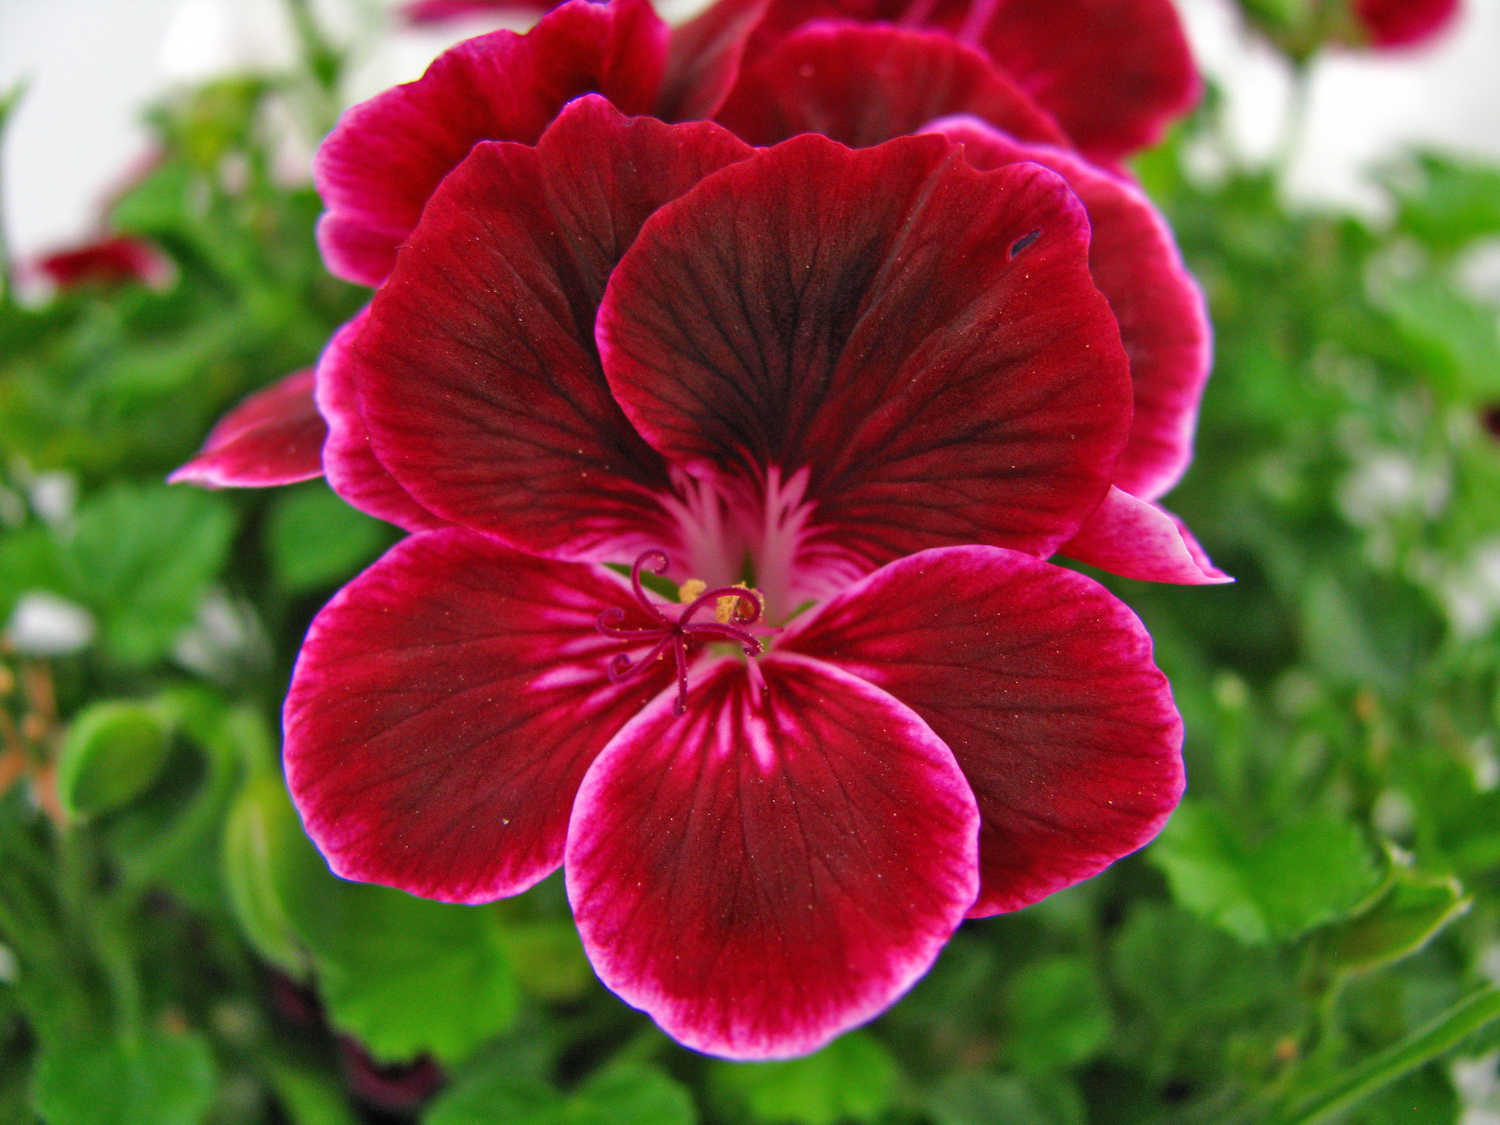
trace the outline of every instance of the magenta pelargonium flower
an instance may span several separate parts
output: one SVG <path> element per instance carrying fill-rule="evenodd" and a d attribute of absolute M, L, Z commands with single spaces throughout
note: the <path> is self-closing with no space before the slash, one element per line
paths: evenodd
<path fill-rule="evenodd" d="M 367 311 L 337 336 L 318 368 L 329 480 L 349 499 L 414 531 L 318 614 L 299 657 L 286 707 L 285 770 L 307 830 L 339 874 L 468 904 L 521 892 L 561 866 L 583 944 L 602 981 L 687 1046 L 734 1058 L 802 1054 L 884 1009 L 925 971 L 962 919 L 1016 909 L 1096 872 L 1153 837 L 1181 794 L 1180 723 L 1140 622 L 1092 579 L 1042 562 L 1105 503 L 1131 435 L 1133 385 L 1115 314 L 1091 280 L 1085 210 L 1058 175 L 1027 161 L 978 171 L 946 136 L 915 136 L 856 151 L 815 135 L 756 151 L 717 126 L 624 118 L 599 97 L 574 101 L 535 145 L 484 142 L 441 184 Z M 648 572 L 670 579 L 678 599 L 648 589 Z"/>

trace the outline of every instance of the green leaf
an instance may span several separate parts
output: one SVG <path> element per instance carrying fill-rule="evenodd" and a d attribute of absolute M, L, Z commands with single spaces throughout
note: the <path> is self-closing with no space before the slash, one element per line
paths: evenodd
<path fill-rule="evenodd" d="M 390 888 L 348 883 L 325 876 L 304 881 L 288 904 L 298 934 L 313 953 L 320 990 L 335 1025 L 356 1036 L 375 1059 L 391 1063 L 430 1053 L 446 1064 L 456 1063 L 512 1023 L 516 1005 L 516 988 L 498 914 L 493 908 L 460 906 L 419 899 Z"/>
<path fill-rule="evenodd" d="M 115 1038 L 57 1039 L 43 1044 L 34 1078 L 34 1103 L 48 1125 L 198 1125 L 212 1105 L 216 1080 L 212 1054 L 206 1041 L 196 1033 L 168 1034 L 151 1030 L 130 1041 Z"/>
<path fill-rule="evenodd" d="M 62 549 L 71 594 L 98 612 L 104 624 L 104 642 L 122 664 L 144 664 L 163 656 L 180 630 L 192 623 L 199 600 L 225 563 L 234 527 L 233 511 L 224 499 L 202 491 L 158 485 L 117 485 L 86 503 L 79 511 L 75 532 Z"/>
<path fill-rule="evenodd" d="M 492 1125 L 496 1122 L 525 1122 L 529 1125 L 594 1125 L 603 1121 L 613 1125 L 695 1125 L 697 1114 L 687 1090 L 655 1068 L 632 1063 L 615 1064 L 595 1073 L 569 1097 L 540 1079 L 516 1074 L 503 1056 L 497 1056 L 460 1077 L 432 1103 L 423 1118 L 423 1125 Z"/>
<path fill-rule="evenodd" d="M 1054 956 L 1026 964 L 1011 981 L 1008 998 L 1012 1029 L 1007 1051 L 1019 1067 L 1028 1071 L 1075 1067 L 1095 1057 L 1109 1041 L 1113 1023 L 1108 1003 L 1092 964 L 1080 957 Z"/>
<path fill-rule="evenodd" d="M 569 921 L 509 922 L 504 931 L 504 941 L 521 987 L 527 994 L 553 1001 L 577 999 L 592 986 L 595 976 L 583 950 L 575 925 Z"/>
<path fill-rule="evenodd" d="M 1217 810 L 1200 803 L 1184 802 L 1147 856 L 1165 873 L 1177 902 L 1250 944 L 1290 940 L 1318 925 L 1348 915 L 1374 890 L 1380 878 L 1360 829 L 1344 820 L 1316 815 L 1282 825 L 1252 845 Z"/>
<path fill-rule="evenodd" d="M 1385 173 L 1386 184 L 1398 197 L 1398 226 L 1433 250 L 1453 252 L 1477 241 L 1500 233 L 1500 168 L 1461 160 L 1441 153 L 1419 153 Z"/>
<path fill-rule="evenodd" d="M 1075 1086 L 1056 1078 L 1038 1075 L 1023 1077 L 972 1072 L 952 1074 L 929 1094 L 925 1103 L 936 1125 L 1085 1125 L 1087 1114 L 1083 1098 Z"/>
<path fill-rule="evenodd" d="M 1331 968 L 1345 972 L 1361 972 L 1379 968 L 1415 953 L 1450 923 L 1467 912 L 1473 901 L 1455 878 L 1427 875 L 1397 865 L 1390 888 L 1368 910 L 1321 935 L 1320 949 Z"/>
<path fill-rule="evenodd" d="M 71 723 L 58 760 L 57 792 L 64 809 L 74 816 L 89 817 L 121 807 L 147 789 L 161 770 L 171 747 L 170 730 L 158 708 L 134 702 L 100 702 L 87 707 Z"/>
<path fill-rule="evenodd" d="M 880 1112 L 891 1103 L 898 1074 L 897 1064 L 884 1045 L 867 1033 L 855 1032 L 836 1040 L 815 1054 L 791 1060 L 762 1063 L 735 1063 L 716 1061 L 710 1064 L 709 1082 L 719 1101 L 758 1122 L 804 1125 L 831 1125 L 849 1119 L 862 1120 Z"/>
<path fill-rule="evenodd" d="M 311 965 L 287 905 L 297 885 L 326 879 L 320 859 L 305 835 L 279 775 L 264 773 L 251 777 L 236 798 L 225 823 L 221 857 L 224 886 L 234 916 L 246 938 L 264 959 L 296 978 L 306 978 Z"/>
<path fill-rule="evenodd" d="M 321 481 L 284 492 L 276 498 L 270 515 L 267 540 L 272 569 L 281 588 L 294 594 L 341 584 L 371 560 L 385 544 L 387 532 L 384 525 L 346 504 Z"/>
<path fill-rule="evenodd" d="M 32 526 L 19 530 L 0 533 L 0 628 L 9 619 L 15 604 L 21 595 L 31 590 L 45 590 L 60 592 L 58 548 L 49 528 Z"/>

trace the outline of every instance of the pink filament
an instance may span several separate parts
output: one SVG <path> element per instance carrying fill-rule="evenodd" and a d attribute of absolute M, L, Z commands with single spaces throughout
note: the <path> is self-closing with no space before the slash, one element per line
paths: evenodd
<path fill-rule="evenodd" d="M 759 592 L 738 586 L 722 586 L 709 589 L 683 608 L 675 619 L 663 611 L 664 605 L 649 599 L 641 580 L 641 572 L 648 568 L 652 574 L 663 574 L 668 566 L 667 556 L 661 551 L 647 551 L 632 564 L 630 579 L 636 602 L 652 623 L 640 628 L 624 628 L 625 610 L 614 606 L 599 613 L 596 624 L 599 632 L 608 637 L 653 645 L 645 656 L 633 661 L 623 653 L 614 655 L 607 670 L 611 682 L 622 682 L 656 661 L 670 648 L 676 664 L 678 691 L 673 713 L 680 716 L 686 711 L 688 644 L 716 640 L 737 643 L 751 660 L 762 653 L 763 647 L 756 634 L 765 635 L 776 631 L 757 624 L 764 614 L 764 603 Z M 713 621 L 694 622 L 690 619 L 703 607 L 716 605 L 725 596 L 749 603 L 754 612 L 747 619 L 733 623 Z"/>

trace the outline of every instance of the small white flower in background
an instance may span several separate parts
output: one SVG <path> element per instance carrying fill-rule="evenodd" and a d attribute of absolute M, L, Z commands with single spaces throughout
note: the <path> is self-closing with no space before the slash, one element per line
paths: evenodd
<path fill-rule="evenodd" d="M 88 647 L 96 633 L 96 624 L 92 615 L 82 606 L 47 591 L 33 590 L 22 594 L 15 605 L 4 633 L 15 652 L 27 656 L 54 657 L 70 655 Z"/>
<path fill-rule="evenodd" d="M 1500 621 L 1500 539 L 1491 539 L 1480 545 L 1469 558 L 1463 568 L 1450 576 L 1444 584 L 1443 593 L 1451 626 L 1461 638 L 1471 639 L 1486 633 Z"/>
<path fill-rule="evenodd" d="M 71 473 L 56 471 L 38 474 L 29 481 L 28 491 L 32 510 L 45 522 L 55 526 L 63 524 L 71 519 L 76 505 L 78 490 L 77 478 Z"/>

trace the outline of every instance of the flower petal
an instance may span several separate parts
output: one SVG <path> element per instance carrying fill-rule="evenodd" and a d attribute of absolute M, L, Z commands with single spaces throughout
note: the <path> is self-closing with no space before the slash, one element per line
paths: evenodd
<path fill-rule="evenodd" d="M 752 60 L 794 29 L 811 21 L 840 19 L 889 22 L 907 27 L 935 29 L 982 48 L 1041 108 L 1049 113 L 1080 149 L 1096 160 L 1112 160 L 1155 142 L 1168 122 L 1188 111 L 1198 96 L 1200 83 L 1173 0 L 775 0 L 752 41 Z"/>
<path fill-rule="evenodd" d="M 1087 224 L 1077 200 L 1054 174 L 1030 164 L 977 173 L 938 137 L 905 138 L 860 151 L 808 134 L 716 174 L 652 218 L 614 273 L 599 314 L 597 335 L 609 385 L 638 431 L 676 466 L 727 488 L 777 469 L 786 481 L 809 469 L 806 496 L 817 504 L 817 521 L 840 546 L 878 562 L 925 547 L 976 540 L 1047 555 L 1102 501 L 1129 425 L 1130 387 L 1115 320 L 1087 274 Z"/>
<path fill-rule="evenodd" d="M 854 24 L 818 24 L 795 31 L 748 67 L 716 119 L 752 143 L 771 144 L 805 132 L 817 132 L 852 146 L 870 145 L 915 132 L 937 117 L 969 113 L 1026 139 L 1065 145 L 1067 141 L 1060 128 L 981 52 L 941 33 Z"/>
<path fill-rule="evenodd" d="M 856 678 L 810 661 L 762 660 L 768 688 L 757 701 L 743 665 L 725 660 L 694 685 L 686 716 L 674 719 L 668 699 L 659 700 L 619 733 L 589 771 L 576 800 L 566 848 L 567 887 L 582 940 L 601 979 L 627 1002 L 648 1012 L 670 1035 L 692 1048 L 737 1059 L 774 1058 L 806 1053 L 880 1012 L 926 971 L 975 896 L 976 816 L 972 797 L 947 748 L 907 707 Z"/>
<path fill-rule="evenodd" d="M 980 855 L 982 886 L 972 917 L 1014 910 L 1081 880 L 1150 841 L 1182 794 L 1181 725 L 1165 679 L 1152 662 L 1150 637 L 1129 609 L 1087 577 L 1014 553 L 980 546 L 928 551 L 885 566 L 843 594 L 781 645 L 842 667 L 906 702 L 951 747 L 977 798 L 982 821 Z"/>
<path fill-rule="evenodd" d="M 1037 162 L 1061 174 L 1087 210 L 1092 233 L 1089 254 L 1090 273 L 1116 316 L 1129 360 L 1134 394 L 1134 417 L 1130 437 L 1116 470 L 1115 484 L 1137 496 L 1153 501 L 1176 485 L 1190 461 L 1198 411 L 1211 363 L 1210 326 L 1203 294 L 1183 263 L 1169 227 L 1140 189 L 1120 176 L 1100 170 L 1069 151 L 1018 141 L 971 118 L 935 122 L 931 130 L 963 144 L 969 163 L 986 170 L 1021 161 Z"/>
<path fill-rule="evenodd" d="M 770 0 L 721 0 L 698 16 L 672 32 L 665 75 L 654 115 L 670 122 L 712 118 L 736 81 L 749 35 L 762 17 Z"/>
<path fill-rule="evenodd" d="M 1202 89 L 1186 35 L 1172 0 L 1011 0 L 998 4 L 980 41 L 995 60 L 1046 110 L 1056 118 L 1077 147 L 1095 161 L 1112 161 L 1155 143 L 1169 123 L 1190 111 Z"/>
<path fill-rule="evenodd" d="M 379 463 L 371 449 L 368 430 L 360 412 L 354 379 L 357 362 L 352 349 L 369 316 L 368 306 L 335 333 L 319 359 L 317 393 L 319 408 L 329 427 L 323 455 L 324 470 L 331 488 L 350 505 L 411 532 L 447 526 L 447 522 L 427 510 Z"/>
<path fill-rule="evenodd" d="M 319 225 L 319 242 L 330 271 L 348 280 L 377 287 L 390 270 L 397 248 L 416 226 L 427 201 L 443 178 L 482 140 L 511 140 L 533 145 L 566 102 L 585 93 L 600 91 L 627 114 L 649 112 L 658 94 L 666 58 L 668 29 L 645 0 L 615 0 L 607 5 L 574 0 L 550 12 L 526 35 L 502 30 L 462 42 L 438 57 L 419 80 L 392 88 L 346 112 L 320 149 L 314 167 L 316 183 L 329 212 Z"/>
<path fill-rule="evenodd" d="M 1075 536 L 1059 548 L 1059 554 L 1127 578 L 1149 581 L 1196 585 L 1228 583 L 1233 580 L 1212 564 L 1205 552 L 1180 520 L 1157 505 L 1113 487 L 1100 507 L 1086 520 Z"/>
<path fill-rule="evenodd" d="M 561 862 L 568 814 L 578 785 L 592 760 L 624 722 L 673 680 L 668 664 L 621 684 L 610 683 L 607 666 L 622 644 L 597 632 L 596 618 L 604 608 L 634 606 L 626 587 L 605 570 L 526 557 L 466 531 L 447 528 L 406 538 L 336 596 L 314 619 L 295 669 L 285 711 L 285 766 L 289 785 L 308 832 L 338 874 L 446 901 L 475 903 L 519 892 L 551 872 Z"/>
<path fill-rule="evenodd" d="M 594 313 L 610 272 L 648 215 L 710 173 L 750 152 L 747 146 L 710 122 L 669 126 L 648 118 L 626 119 L 599 97 L 572 102 L 536 147 L 483 143 L 444 183 L 372 306 L 355 351 L 360 404 L 377 457 L 422 505 L 446 520 L 488 533 L 531 553 L 623 560 L 668 542 L 676 525 L 657 500 L 670 489 L 666 465 L 633 430 L 605 384 L 593 343 Z"/>
<path fill-rule="evenodd" d="M 308 369 L 294 373 L 244 399 L 214 426 L 199 453 L 167 478 L 172 483 L 189 482 L 213 488 L 277 486 L 308 480 L 323 474 L 321 452 L 328 429 L 314 402 L 314 370 Z"/>
<path fill-rule="evenodd" d="M 1390 49 L 1419 45 L 1439 33 L 1457 16 L 1461 6 L 1458 0 L 1354 0 L 1354 16 L 1367 35 L 1371 45 L 1378 49 Z"/>

